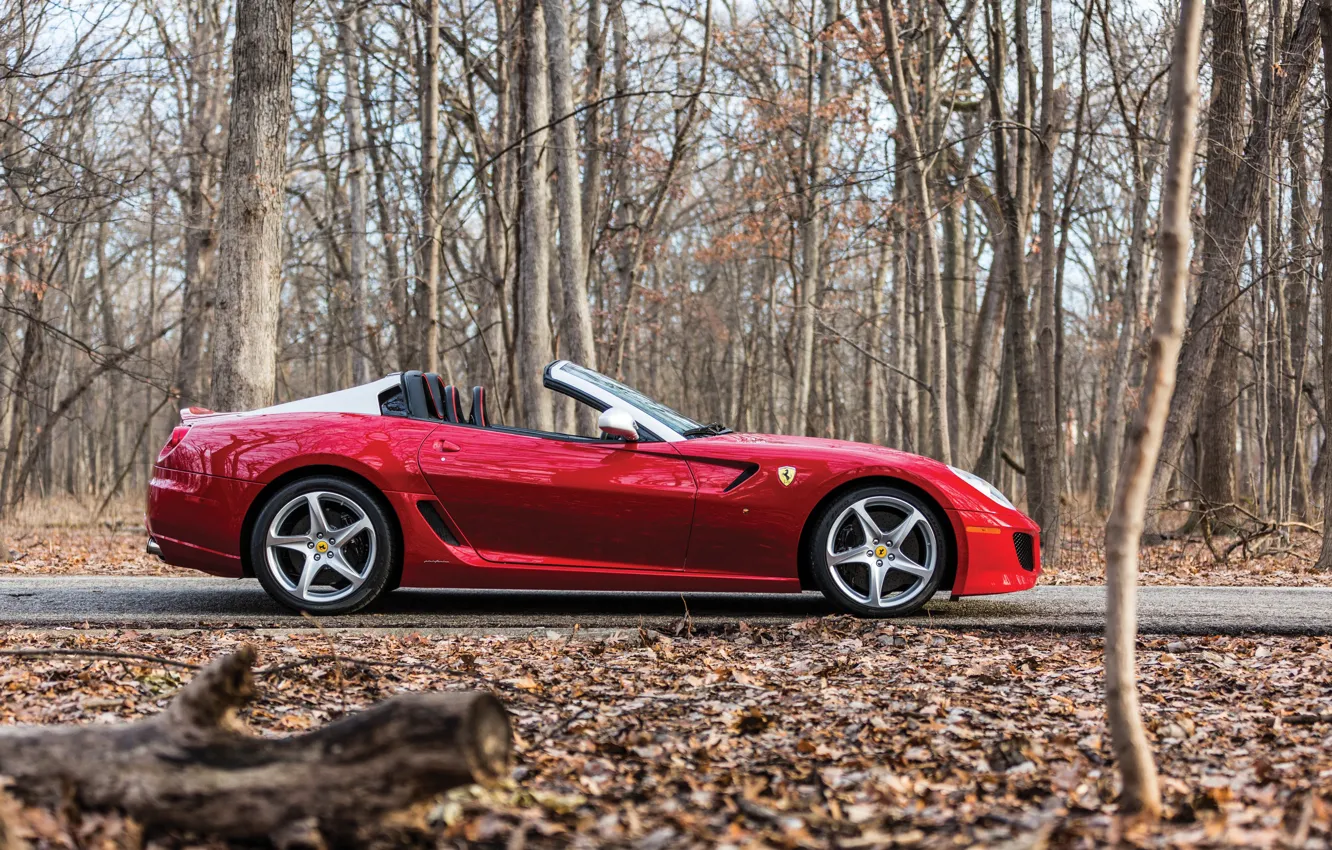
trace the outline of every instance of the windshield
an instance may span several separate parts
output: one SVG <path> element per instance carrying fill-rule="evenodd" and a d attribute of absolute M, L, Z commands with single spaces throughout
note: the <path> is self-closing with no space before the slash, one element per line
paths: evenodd
<path fill-rule="evenodd" d="M 568 372 L 591 383 L 623 400 L 628 405 L 649 414 L 679 433 L 700 427 L 700 423 L 648 397 L 642 393 L 604 375 L 572 363 L 567 363 L 564 367 Z"/>

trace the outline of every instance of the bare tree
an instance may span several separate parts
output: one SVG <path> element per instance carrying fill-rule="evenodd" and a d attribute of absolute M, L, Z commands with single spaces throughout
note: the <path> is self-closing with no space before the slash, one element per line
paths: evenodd
<path fill-rule="evenodd" d="M 1319 17 L 1324 66 L 1325 102 L 1323 116 L 1323 140 L 1324 146 L 1320 177 L 1325 188 L 1332 185 L 1332 75 L 1327 72 L 1332 66 L 1332 0 L 1321 0 L 1319 11 Z M 1327 332 L 1332 326 L 1332 298 L 1328 298 L 1328 270 L 1332 268 L 1332 211 L 1332 205 L 1325 200 L 1322 206 L 1322 222 L 1323 230 L 1322 261 L 1324 277 L 1324 287 L 1322 316 L 1324 332 L 1322 344 L 1324 399 L 1332 399 L 1332 368 L 1327 367 L 1332 363 L 1332 333 Z M 1324 571 L 1332 570 L 1332 534 L 1324 532 L 1317 568 Z M 1325 512 L 1332 504 L 1332 475 L 1325 472 L 1323 476 L 1323 502 Z M 1332 441 L 1325 436 L 1322 451 L 1327 452 Z"/>
<path fill-rule="evenodd" d="M 1036 341 L 1037 381 L 1040 394 L 1037 446 L 1041 454 L 1030 474 L 1043 476 L 1041 487 L 1047 501 L 1053 501 L 1054 509 L 1045 511 L 1042 517 L 1041 544 L 1043 562 L 1057 566 L 1061 546 L 1062 517 L 1058 505 L 1063 488 L 1063 460 L 1059 444 L 1060 411 L 1058 405 L 1056 366 L 1056 324 L 1060 319 L 1061 306 L 1056 303 L 1055 272 L 1057 258 L 1055 246 L 1055 189 L 1054 160 L 1061 118 L 1056 115 L 1053 14 L 1051 0 L 1040 0 L 1041 42 L 1041 138 L 1038 155 L 1040 182 L 1040 268 Z"/>
<path fill-rule="evenodd" d="M 1170 89 L 1171 129 L 1158 237 L 1161 256 L 1160 300 L 1153 329 L 1142 399 L 1132 428 L 1105 535 L 1107 588 L 1106 669 L 1107 718 L 1122 784 L 1120 811 L 1158 817 L 1163 809 L 1155 766 L 1140 714 L 1135 669 L 1137 560 L 1153 467 L 1156 463 L 1175 378 L 1183 331 L 1189 272 L 1190 207 L 1198 102 L 1197 74 L 1203 5 L 1199 0 L 1182 0 L 1172 54 Z"/>
<path fill-rule="evenodd" d="M 1221 222 L 1230 214 L 1228 194 L 1239 164 L 1245 126 L 1246 60 L 1246 11 L 1241 0 L 1222 0 L 1213 4 L 1211 17 L 1213 84 L 1208 110 L 1207 156 L 1204 174 L 1206 213 L 1199 246 L 1203 278 L 1224 280 L 1226 302 L 1238 301 L 1240 279 L 1218 254 L 1211 234 L 1219 232 Z M 1234 456 L 1238 424 L 1238 374 L 1240 309 L 1232 303 L 1224 311 L 1221 342 L 1209 378 L 1209 385 L 1199 422 L 1199 446 L 1202 457 L 1199 485 L 1204 499 L 1217 508 L 1237 501 Z"/>
<path fill-rule="evenodd" d="M 425 371 L 438 372 L 440 343 L 439 326 L 440 312 L 439 289 L 440 276 L 439 163 L 439 64 L 440 43 L 439 0 L 424 0 L 420 8 L 424 11 L 425 51 L 421 67 L 421 110 L 420 114 L 421 136 L 421 240 L 418 258 L 421 286 L 424 290 L 423 345 Z"/>
<path fill-rule="evenodd" d="M 268 405 L 273 399 L 282 256 L 282 217 L 293 61 L 292 34 L 294 7 L 292 0 L 238 0 L 236 12 L 230 128 L 222 178 L 217 309 L 213 346 L 212 405 L 221 410 L 244 410 Z"/>
<path fill-rule="evenodd" d="M 223 48 L 226 29 L 219 4 L 213 0 L 201 0 L 185 7 L 189 17 L 188 59 L 178 62 L 185 90 L 191 94 L 186 100 L 189 115 L 182 123 L 182 140 L 187 165 L 185 185 L 178 188 L 184 221 L 184 249 L 182 327 L 175 381 L 182 403 L 192 404 L 203 399 L 200 384 L 201 361 L 213 298 L 213 265 L 217 242 L 212 195 L 217 178 L 217 156 L 213 146 L 225 108 L 221 82 Z M 159 34 L 170 32 L 165 21 L 157 21 Z"/>
<path fill-rule="evenodd" d="M 1249 234 L 1259 214 L 1268 172 L 1265 166 L 1275 137 L 1271 128 L 1288 126 L 1311 72 L 1318 41 L 1318 0 L 1306 0 L 1280 53 L 1282 73 L 1265 75 L 1259 100 L 1269 105 L 1250 129 L 1242 162 L 1227 195 L 1228 213 L 1208 236 L 1215 244 L 1219 262 L 1224 269 L 1241 269 Z M 1187 437 L 1193 429 L 1223 325 L 1218 320 L 1225 308 L 1225 277 L 1201 278 L 1198 295 L 1189 322 L 1188 336 L 1180 357 L 1179 392 L 1173 396 L 1161 448 L 1161 464 L 1155 472 L 1151 501 L 1154 505 L 1166 504 L 1168 484 L 1179 465 Z"/>
<path fill-rule="evenodd" d="M 552 402 L 549 393 L 542 390 L 542 373 L 551 353 L 549 316 L 549 187 L 547 173 L 550 107 L 546 61 L 546 25 L 543 0 L 522 0 L 523 66 L 523 131 L 520 189 L 521 204 L 519 278 L 520 306 L 518 347 L 525 422 L 527 428 L 549 431 L 554 427 Z"/>
<path fill-rule="evenodd" d="M 596 365 L 593 330 L 586 285 L 587 263 L 578 157 L 577 126 L 574 119 L 573 72 L 571 65 L 565 0 L 546 0 L 546 31 L 553 116 L 552 145 L 557 181 L 556 197 L 559 214 L 559 261 L 564 310 L 561 325 L 566 357 L 594 369 Z"/>
<path fill-rule="evenodd" d="M 952 462 L 947 403 L 948 360 L 942 292 L 939 277 L 939 256 L 932 219 L 933 212 L 923 156 L 909 98 L 900 51 L 897 23 L 893 11 L 886 0 L 878 0 L 883 28 L 885 52 L 890 72 L 895 107 L 897 111 L 912 190 L 919 208 L 919 214 L 926 224 L 918 229 L 922 246 L 923 280 L 927 312 L 933 335 L 930 396 L 938 458 L 947 463 Z"/>
<path fill-rule="evenodd" d="M 460 385 L 487 384 L 499 419 L 525 418 L 546 393 L 535 378 L 552 356 L 591 361 L 692 415 L 738 427 L 867 440 L 945 457 L 992 480 L 1042 525 L 1044 562 L 1055 565 L 1058 537 L 1083 533 L 1067 502 L 1094 494 L 1100 510 L 1110 508 L 1131 403 L 1142 386 L 1160 256 L 1156 248 L 1173 23 L 1138 3 L 1086 2 L 760 0 L 728 10 L 725 37 L 713 33 L 709 0 L 648 16 L 624 0 L 544 1 L 540 31 L 523 2 L 376 4 L 334 0 L 294 13 L 293 109 L 284 161 L 266 196 L 281 223 L 264 292 L 277 324 L 256 324 L 230 300 L 218 310 L 219 191 L 233 84 L 228 4 L 207 0 L 88 7 L 107 14 L 61 30 L 52 4 L 0 2 L 0 188 L 0 487 L 7 501 L 61 491 L 99 499 L 142 486 L 173 407 L 206 401 L 209 371 L 233 366 L 231 328 L 275 351 L 272 397 L 283 400 L 343 388 L 365 376 L 424 366 Z M 1234 502 L 1233 515 L 1203 531 L 1240 535 L 1249 550 L 1305 545 L 1302 519 L 1316 525 L 1328 458 L 1317 260 L 1320 138 L 1321 93 L 1310 92 L 1320 0 L 1284 0 L 1253 15 L 1231 0 L 1212 3 L 1202 78 L 1208 105 L 1205 212 L 1193 246 L 1200 268 L 1159 465 L 1192 518 Z M 885 20 L 896 27 L 895 65 L 885 45 Z"/>
<path fill-rule="evenodd" d="M 366 279 L 367 231 L 365 138 L 362 122 L 361 86 L 358 0 L 345 0 L 340 12 L 336 10 L 339 48 L 341 53 L 344 76 L 344 116 L 346 126 L 349 238 L 348 284 L 351 304 L 350 321 L 352 328 L 352 378 L 360 384 L 369 378 L 364 343 L 366 335 Z"/>
<path fill-rule="evenodd" d="M 804 144 L 800 148 L 801 163 L 796 173 L 796 189 L 801 201 L 799 232 L 801 251 L 798 289 L 795 293 L 795 322 L 798 333 L 794 382 L 792 386 L 791 429 L 797 435 L 808 431 L 810 400 L 814 374 L 815 333 L 821 295 L 823 259 L 822 251 L 824 216 L 822 206 L 824 171 L 827 155 L 827 122 L 822 113 L 830 96 L 833 54 L 831 44 L 825 39 L 813 38 L 804 54 L 805 88 Z M 823 0 L 823 28 L 834 26 L 837 17 L 836 0 Z M 810 30 L 814 29 L 815 12 L 819 4 L 810 3 Z M 816 44 L 821 48 L 816 62 Z"/>

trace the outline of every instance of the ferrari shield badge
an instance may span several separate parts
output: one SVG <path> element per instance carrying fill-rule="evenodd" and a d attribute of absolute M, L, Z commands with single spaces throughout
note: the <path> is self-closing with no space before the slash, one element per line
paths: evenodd
<path fill-rule="evenodd" d="M 783 486 L 788 486 L 794 481 L 796 473 L 795 467 L 791 466 L 783 466 L 778 468 L 778 479 Z"/>

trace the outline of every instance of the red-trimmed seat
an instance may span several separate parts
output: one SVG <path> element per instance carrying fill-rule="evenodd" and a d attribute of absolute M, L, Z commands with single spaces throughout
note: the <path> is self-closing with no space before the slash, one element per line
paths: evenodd
<path fill-rule="evenodd" d="M 457 424 L 465 424 L 466 420 L 462 419 L 460 394 L 456 387 L 450 385 L 443 388 L 443 404 L 445 421 Z"/>
<path fill-rule="evenodd" d="M 444 397 L 444 388 L 440 375 L 433 373 L 422 374 L 422 380 L 425 386 L 428 411 L 431 416 L 437 419 L 446 421 L 446 411 Z"/>
<path fill-rule="evenodd" d="M 486 402 L 485 404 L 486 393 L 485 388 L 481 386 L 477 386 L 472 388 L 472 399 L 470 416 L 468 420 L 470 424 L 482 427 L 488 427 L 491 423 L 486 414 Z"/>

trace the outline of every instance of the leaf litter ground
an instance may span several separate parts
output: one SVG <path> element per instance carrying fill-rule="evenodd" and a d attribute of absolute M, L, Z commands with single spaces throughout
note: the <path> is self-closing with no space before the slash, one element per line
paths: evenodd
<path fill-rule="evenodd" d="M 1140 658 L 1144 709 L 1162 770 L 1170 821 L 1159 827 L 1124 826 L 1114 816 L 1115 787 L 1102 705 L 1102 642 L 1089 636 L 978 635 L 827 617 L 771 631 L 744 626 L 708 635 L 637 633 L 593 639 L 577 634 L 527 639 L 313 632 L 261 636 L 239 631 L 169 633 L 0 632 L 0 652 L 32 647 L 133 653 L 200 665 L 248 640 L 261 648 L 260 696 L 245 718 L 261 735 L 297 733 L 402 691 L 480 687 L 496 690 L 513 714 L 518 754 L 510 782 L 498 789 L 456 791 L 381 835 L 384 843 L 447 847 L 814 847 L 1097 846 L 1116 839 L 1143 846 L 1329 846 L 1332 842 L 1332 643 L 1318 638 L 1202 638 L 1143 640 Z M 131 659 L 0 656 L 0 723 L 121 722 L 160 710 L 191 671 Z M 3 817 L 43 847 L 136 846 L 137 830 L 115 815 L 24 810 Z M 211 842 L 184 836 L 148 837 L 165 848 Z"/>

